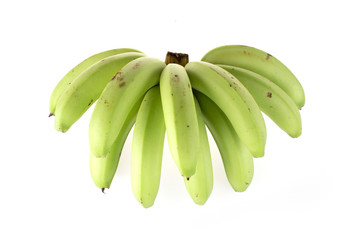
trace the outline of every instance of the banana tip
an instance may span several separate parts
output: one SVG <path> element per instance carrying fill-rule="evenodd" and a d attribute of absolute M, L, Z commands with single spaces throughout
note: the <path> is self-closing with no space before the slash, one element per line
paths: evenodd
<path fill-rule="evenodd" d="M 51 117 L 56 115 L 54 113 L 50 113 L 48 117 Z"/>

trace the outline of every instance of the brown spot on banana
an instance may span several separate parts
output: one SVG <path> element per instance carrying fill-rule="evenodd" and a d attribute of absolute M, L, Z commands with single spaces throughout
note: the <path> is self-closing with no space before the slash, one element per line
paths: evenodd
<path fill-rule="evenodd" d="M 95 100 L 91 99 L 88 105 L 89 106 L 94 102 L 94 101 Z"/>
<path fill-rule="evenodd" d="M 140 63 L 138 62 L 131 68 L 134 69 L 135 69 L 139 67 L 140 65 Z"/>
<path fill-rule="evenodd" d="M 121 74 L 119 72 L 115 74 L 111 80 L 112 81 L 116 79 L 118 75 L 119 74 Z"/>
<path fill-rule="evenodd" d="M 172 79 L 173 82 L 179 82 L 179 78 L 178 75 L 174 75 L 174 77 Z"/>

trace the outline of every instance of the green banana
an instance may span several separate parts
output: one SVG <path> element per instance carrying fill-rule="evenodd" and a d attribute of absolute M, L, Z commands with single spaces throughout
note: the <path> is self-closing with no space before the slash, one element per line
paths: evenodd
<path fill-rule="evenodd" d="M 66 132 L 86 111 L 99 97 L 106 85 L 121 68 L 131 61 L 145 55 L 141 53 L 129 52 L 115 55 L 104 58 L 89 67 L 75 78 L 64 92 L 57 102 L 55 112 L 55 128 L 59 131 Z"/>
<path fill-rule="evenodd" d="M 227 65 L 244 68 L 261 75 L 273 82 L 285 91 L 296 104 L 300 110 L 305 105 L 305 95 L 302 87 L 298 80 L 290 70 L 281 62 L 273 56 L 263 51 L 256 48 L 240 45 L 228 45 L 215 48 L 204 55 L 201 61 L 211 62 L 209 63 Z"/>
<path fill-rule="evenodd" d="M 165 133 L 165 126 L 161 102 L 159 86 L 155 86 L 147 92 L 142 102 L 136 118 L 132 143 L 131 162 L 131 183 L 133 193 L 137 201 L 141 203 L 143 207 L 147 208 L 153 205 L 157 195 L 160 183 L 161 169 L 163 149 Z"/>
<path fill-rule="evenodd" d="M 93 155 L 97 157 L 101 157 L 106 156 L 123 126 L 126 119 L 134 104 L 152 87 L 158 84 L 161 72 L 165 68 L 165 63 L 155 58 L 147 57 L 142 57 L 132 61 L 122 68 L 106 86 L 96 104 L 90 120 L 89 129 L 89 138 L 90 150 Z"/>
<path fill-rule="evenodd" d="M 196 168 L 195 174 L 188 180 L 184 178 L 185 185 L 188 192 L 191 197 L 195 203 L 200 205 L 204 205 L 208 199 L 212 191 L 213 187 L 213 176 L 211 154 L 205 124 L 200 107 L 198 102 L 195 97 L 195 101 L 199 131 L 200 143 L 201 147 L 199 157 Z"/>
<path fill-rule="evenodd" d="M 258 74 L 241 68 L 223 65 L 218 65 L 232 74 L 234 76 L 246 87 L 254 98 L 261 110 L 273 120 L 278 126 L 292 137 L 299 137 L 302 131 L 301 116 L 299 110 L 293 100 L 278 86 L 266 78 Z"/>
<path fill-rule="evenodd" d="M 194 92 L 194 93 L 199 103 L 205 122 L 213 137 L 218 147 L 221 156 L 228 181 L 234 190 L 238 192 L 244 192 L 252 181 L 254 170 L 253 157 L 247 148 L 240 140 L 229 120 L 220 108 L 210 99 L 205 95 L 197 91 Z"/>
<path fill-rule="evenodd" d="M 195 173 L 200 148 L 198 122 L 197 121 L 195 104 L 192 90 L 189 78 L 183 66 L 177 64 L 171 63 L 166 66 L 161 75 L 160 80 L 160 90 L 166 128 L 167 139 L 169 144 L 170 151 L 175 162 L 182 176 L 189 178 Z"/>
<path fill-rule="evenodd" d="M 97 157 L 90 153 L 90 170 L 92 178 L 96 186 L 101 188 L 103 192 L 105 188 L 109 188 L 116 172 L 122 150 L 129 133 L 131 130 L 135 122 L 136 116 L 138 112 L 142 99 L 140 99 L 133 107 L 126 119 L 123 126 L 120 131 L 115 141 L 111 147 L 108 153 L 105 157 Z"/>
<path fill-rule="evenodd" d="M 262 157 L 264 154 L 266 139 L 266 129 L 264 120 L 261 111 L 253 98 L 246 88 L 232 75 L 220 67 L 213 64 L 202 62 L 190 62 L 185 67 L 188 74 L 193 88 L 206 95 L 216 103 L 225 113 L 241 140 L 255 157 Z"/>
<path fill-rule="evenodd" d="M 59 99 L 62 95 L 66 89 L 72 82 L 78 76 L 89 67 L 99 61 L 107 57 L 118 54 L 129 52 L 136 52 L 141 53 L 140 51 L 135 49 L 129 48 L 120 48 L 118 49 L 114 49 L 102 52 L 99 53 L 91 56 L 80 63 L 68 72 L 58 83 L 54 89 L 52 93 L 50 98 L 49 107 L 50 115 L 54 115 L 55 113 L 56 106 Z"/>

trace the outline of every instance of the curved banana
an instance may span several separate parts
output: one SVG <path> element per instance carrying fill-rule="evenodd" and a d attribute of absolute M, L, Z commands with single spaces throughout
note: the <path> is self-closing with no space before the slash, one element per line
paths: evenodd
<path fill-rule="evenodd" d="M 215 64 L 221 64 L 244 68 L 264 76 L 284 90 L 294 101 L 299 109 L 305 105 L 305 95 L 302 86 L 292 72 L 281 62 L 270 54 L 256 48 L 240 45 L 230 45 L 218 47 L 206 53 L 202 60 L 208 62 Z"/>
<path fill-rule="evenodd" d="M 157 195 L 160 183 L 161 169 L 165 132 L 165 126 L 161 102 L 159 86 L 155 86 L 147 92 L 142 102 L 136 118 L 132 143 L 131 162 L 131 183 L 133 193 L 137 201 L 141 203 L 143 207 L 147 208 L 153 205 Z"/>
<path fill-rule="evenodd" d="M 266 129 L 264 120 L 261 111 L 253 98 L 246 88 L 232 75 L 220 67 L 213 64 L 202 62 L 190 62 L 185 67 L 190 79 L 193 88 L 206 95 L 216 103 L 223 111 L 230 121 L 241 140 L 255 157 L 262 157 L 264 153 L 266 138 Z"/>
<path fill-rule="evenodd" d="M 123 66 L 133 60 L 145 55 L 141 53 L 128 52 L 126 53 L 119 54 L 104 58 L 92 65 L 84 71 L 75 79 L 72 82 L 59 99 L 56 105 L 55 114 L 55 128 L 59 131 L 66 132 L 86 111 L 99 97 L 106 85 Z"/>
<path fill-rule="evenodd" d="M 250 152 L 240 140 L 229 120 L 219 107 L 210 99 L 205 95 L 195 90 L 195 95 L 199 103 L 205 122 L 217 145 L 221 156 L 228 181 L 234 190 L 238 192 L 244 192 L 252 181 L 254 171 L 253 158 Z"/>
<path fill-rule="evenodd" d="M 293 100 L 278 86 L 266 78 L 260 75 L 245 69 L 223 65 L 218 65 L 232 74 L 234 76 L 245 86 L 254 98 L 261 110 L 273 120 L 278 126 L 292 137 L 299 137 L 302 131 L 301 116 L 299 110 Z"/>
<path fill-rule="evenodd" d="M 122 68 L 106 86 L 96 104 L 90 120 L 89 131 L 89 141 L 91 153 L 97 157 L 102 157 L 106 155 L 111 147 L 123 126 L 126 119 L 133 106 L 139 99 L 143 97 L 148 90 L 159 83 L 160 75 L 165 66 L 165 63 L 155 58 L 147 57 L 142 57 L 132 61 Z"/>
<path fill-rule="evenodd" d="M 212 191 L 213 187 L 213 176 L 211 154 L 205 124 L 200 107 L 198 102 L 195 97 L 195 103 L 196 107 L 197 117 L 199 127 L 200 147 L 200 155 L 197 163 L 196 170 L 195 174 L 188 180 L 184 178 L 185 185 L 188 192 L 191 197 L 195 203 L 203 206 L 208 199 Z"/>
<path fill-rule="evenodd" d="M 161 75 L 160 80 L 160 90 L 166 128 L 167 139 L 169 144 L 170 151 L 175 162 L 182 176 L 189 178 L 195 173 L 200 148 L 198 122 L 197 121 L 195 103 L 189 78 L 184 68 L 178 64 L 171 63 L 166 66 Z"/>
<path fill-rule="evenodd" d="M 128 115 L 115 141 L 111 147 L 108 153 L 105 157 L 97 157 L 90 153 L 90 170 L 92 178 L 96 186 L 100 188 L 104 191 L 105 187 L 109 189 L 112 181 L 116 172 L 122 150 L 129 133 L 134 125 L 137 114 L 141 103 L 141 98 L 134 106 Z"/>
<path fill-rule="evenodd" d="M 80 63 L 68 72 L 58 83 L 54 89 L 51 95 L 49 105 L 50 116 L 55 114 L 56 105 L 59 99 L 62 95 L 66 89 L 76 77 L 78 77 L 82 72 L 95 63 L 103 59 L 104 58 L 114 55 L 129 52 L 137 52 L 141 53 L 140 51 L 135 49 L 129 48 L 120 48 L 118 49 L 114 49 L 102 52 L 91 56 Z"/>

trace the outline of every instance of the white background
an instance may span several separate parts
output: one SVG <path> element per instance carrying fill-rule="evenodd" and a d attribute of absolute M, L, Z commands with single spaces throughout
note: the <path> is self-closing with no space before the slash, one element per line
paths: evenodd
<path fill-rule="evenodd" d="M 354 1 L 175 1 L 34 1 L 2 1 L 0 5 L 1 42 L 0 47 L 1 84 L 0 105 L 1 114 L 0 207 L 0 239 L 193 239 L 197 238 L 242 239 L 359 239 L 360 198 L 359 193 L 360 176 L 359 139 L 360 67 L 359 8 Z M 93 185 L 88 166 L 88 146 L 87 129 L 93 107 L 65 134 L 54 131 L 54 118 L 48 118 L 48 100 L 55 85 L 72 67 L 93 54 L 114 48 L 129 47 L 136 48 L 151 56 L 163 59 L 167 51 L 187 52 L 192 60 L 199 60 L 209 49 L 226 44 L 244 44 L 265 50 L 284 62 L 300 80 L 306 92 L 306 104 L 302 111 L 303 135 L 293 140 L 266 118 L 268 137 L 265 157 L 255 160 L 255 174 L 252 184 L 245 193 L 235 193 L 228 184 L 217 148 L 211 138 L 214 173 L 214 190 L 204 207 L 194 204 L 188 194 L 169 153 L 167 142 L 164 148 L 163 171 L 159 193 L 153 207 L 145 210 L 132 195 L 130 181 L 130 162 L 131 138 L 126 142 L 117 173 L 111 188 L 104 194 Z"/>

